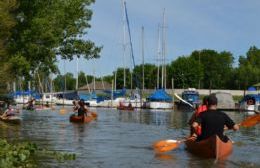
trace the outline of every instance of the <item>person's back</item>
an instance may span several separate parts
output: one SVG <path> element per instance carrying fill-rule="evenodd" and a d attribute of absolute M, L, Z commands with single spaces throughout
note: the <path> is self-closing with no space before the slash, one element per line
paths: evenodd
<path fill-rule="evenodd" d="M 201 113 L 198 118 L 196 118 L 195 122 L 192 124 L 194 128 L 198 127 L 200 124 L 202 128 L 202 132 L 201 135 L 199 135 L 197 139 L 198 141 L 201 140 L 209 138 L 209 137 L 214 135 L 218 135 L 222 141 L 226 142 L 228 139 L 227 137 L 223 135 L 224 129 L 225 126 L 230 129 L 238 130 L 239 129 L 238 125 L 234 125 L 236 124 L 230 119 L 230 117 L 223 112 L 219 111 L 217 111 L 217 99 L 215 95 L 213 94 L 209 96 L 208 101 L 209 108 L 208 111 Z"/>
<path fill-rule="evenodd" d="M 225 125 L 226 126 L 230 129 L 232 129 L 235 124 L 226 114 L 220 111 L 214 110 L 208 110 L 207 112 L 201 113 L 197 121 L 199 121 L 201 125 L 202 129 L 202 131 L 201 135 L 198 136 L 198 140 L 206 139 L 214 135 L 218 135 L 220 138 L 221 139 L 226 142 L 228 140 L 226 136 L 223 135 L 224 129 Z"/>
<path fill-rule="evenodd" d="M 79 116 L 83 116 L 88 113 L 86 112 L 88 111 L 86 107 L 85 106 L 84 100 L 81 99 L 79 102 L 78 115 Z"/>

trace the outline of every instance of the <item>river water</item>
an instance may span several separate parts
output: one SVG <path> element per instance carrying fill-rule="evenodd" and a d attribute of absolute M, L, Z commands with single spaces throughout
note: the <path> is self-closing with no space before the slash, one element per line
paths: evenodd
<path fill-rule="evenodd" d="M 251 128 L 242 128 L 237 132 L 228 131 L 227 133 L 235 143 L 233 153 L 224 161 L 216 161 L 212 159 L 205 159 L 197 157 L 187 152 L 184 145 L 166 154 L 161 155 L 155 154 L 151 147 L 152 143 L 161 139 L 181 139 L 190 133 L 187 123 L 192 112 L 173 110 L 166 111 L 154 110 L 137 110 L 133 112 L 119 111 L 115 109 L 98 108 L 90 110 L 98 113 L 98 120 L 87 124 L 77 124 L 68 122 L 71 112 L 61 113 L 59 109 L 52 111 L 21 111 L 22 124 L 17 126 L 0 122 L 0 136 L 11 141 L 32 141 L 41 147 L 53 150 L 76 153 L 76 160 L 59 163 L 58 161 L 50 159 L 44 159 L 40 160 L 40 167 L 71 167 L 108 168 L 167 168 L 178 167 L 182 168 L 187 167 L 197 168 L 204 167 L 222 167 L 226 168 L 235 167 L 260 167 L 260 126 L 258 125 Z M 234 121 L 239 122 L 246 117 L 245 113 L 237 112 L 226 112 Z M 69 112 L 71 107 L 67 107 Z"/>

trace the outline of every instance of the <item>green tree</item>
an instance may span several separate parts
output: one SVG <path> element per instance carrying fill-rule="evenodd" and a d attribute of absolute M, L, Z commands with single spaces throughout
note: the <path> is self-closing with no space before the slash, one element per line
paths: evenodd
<path fill-rule="evenodd" d="M 92 12 L 89 7 L 95 0 L 65 0 L 67 1 L 59 0 L 54 1 L 48 0 L 24 0 L 19 2 L 19 6 L 16 11 L 16 15 L 17 23 L 12 32 L 12 42 L 10 46 L 14 60 L 18 60 L 22 59 L 27 65 L 25 69 L 21 68 L 24 66 L 17 66 L 22 69 L 16 75 L 20 76 L 33 74 L 40 69 L 54 73 L 58 72 L 55 64 L 57 61 L 57 56 L 60 56 L 64 59 L 72 59 L 76 56 L 78 57 L 82 56 L 88 59 L 99 57 L 100 47 L 96 47 L 94 43 L 89 40 L 85 40 L 87 31 L 90 27 L 89 22 L 91 18 Z"/>
<path fill-rule="evenodd" d="M 78 77 L 78 83 L 79 87 L 81 87 L 87 84 L 86 77 L 85 73 L 81 71 L 80 70 Z"/>
<path fill-rule="evenodd" d="M 172 77 L 174 80 L 174 84 L 176 88 L 183 88 L 192 87 L 197 88 L 198 86 L 199 81 L 203 76 L 203 70 L 198 61 L 191 57 L 187 57 L 181 56 L 183 57 L 180 57 L 171 63 L 167 69 L 168 69 L 168 75 L 167 73 L 168 79 L 168 85 L 170 84 Z"/>
<path fill-rule="evenodd" d="M 10 55 L 8 51 L 8 46 L 10 42 L 11 31 L 12 29 L 15 25 L 16 24 L 15 19 L 12 13 L 17 7 L 17 5 L 16 0 L 1 0 L 0 3 L 0 68 L 0 93 L 4 93 L 7 92 L 7 83 L 11 81 L 13 78 L 10 73 L 9 68 L 11 64 L 7 62 Z M 8 74 L 10 75 L 5 75 Z"/>
<path fill-rule="evenodd" d="M 239 59 L 239 66 L 237 70 L 237 80 L 240 82 L 242 89 L 245 89 L 250 86 L 260 81 L 260 51 L 257 47 L 253 46 L 254 47 L 250 47 L 246 55 L 247 56 L 240 56 Z"/>
<path fill-rule="evenodd" d="M 194 51 L 190 56 L 199 62 L 199 66 L 202 66 L 204 74 L 203 75 L 202 84 L 202 88 L 210 88 L 214 89 L 215 88 L 222 89 L 226 88 L 226 86 L 231 75 L 233 60 L 233 55 L 229 52 L 224 51 L 219 53 L 217 51 L 211 50 L 206 50 L 206 49 L 199 52 L 200 51 Z"/>

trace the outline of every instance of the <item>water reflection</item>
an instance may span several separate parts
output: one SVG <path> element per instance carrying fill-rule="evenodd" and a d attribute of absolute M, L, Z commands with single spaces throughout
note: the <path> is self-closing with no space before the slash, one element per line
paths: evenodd
<path fill-rule="evenodd" d="M 162 126 L 160 125 L 165 125 L 170 128 L 181 129 L 187 127 L 187 124 L 190 117 L 192 113 L 190 112 L 181 112 L 176 110 L 176 111 L 171 110 L 167 111 L 163 110 L 152 110 L 154 111 L 148 110 L 141 110 L 133 112 L 131 111 L 123 111 L 119 110 L 118 113 L 119 117 L 119 121 L 124 122 L 128 122 L 144 124 Z"/>
<path fill-rule="evenodd" d="M 154 141 L 161 139 L 181 139 L 189 134 L 189 127 L 187 123 L 192 113 L 175 110 L 164 111 L 158 110 L 139 110 L 131 112 L 103 108 L 95 109 L 99 116 L 97 121 L 86 124 L 69 123 L 69 113 L 60 116 L 59 110 L 53 111 L 23 111 L 21 115 L 23 120 L 21 125 L 11 125 L 0 122 L 0 136 L 10 140 L 14 139 L 29 140 L 36 143 L 40 146 L 45 148 L 76 153 L 78 160 L 64 163 L 58 163 L 54 161 L 50 161 L 42 160 L 43 164 L 52 167 L 106 167 L 154 167 L 158 168 L 163 167 L 237 167 L 252 165 L 248 167 L 256 167 L 260 164 L 258 156 L 260 152 L 259 125 L 249 128 L 242 128 L 237 132 L 228 131 L 227 133 L 235 143 L 233 154 L 223 163 L 215 161 L 211 159 L 201 159 L 187 152 L 183 143 L 179 148 L 165 154 L 154 154 L 151 146 Z M 247 117 L 246 114 L 238 112 L 225 112 L 238 123 Z"/>

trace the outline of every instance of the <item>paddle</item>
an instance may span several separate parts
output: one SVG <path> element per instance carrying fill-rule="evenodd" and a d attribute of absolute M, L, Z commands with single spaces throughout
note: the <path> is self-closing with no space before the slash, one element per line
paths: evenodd
<path fill-rule="evenodd" d="M 239 124 L 240 126 L 245 127 L 250 127 L 255 125 L 259 123 L 260 123 L 260 114 L 258 114 L 248 117 Z"/>
<path fill-rule="evenodd" d="M 174 93 L 175 97 L 176 97 L 181 101 L 189 105 L 190 107 L 195 108 L 193 105 L 181 98 L 178 94 Z"/>
<path fill-rule="evenodd" d="M 170 140 L 172 139 L 156 141 L 153 145 L 153 147 L 154 151 L 158 153 L 167 152 L 175 149 L 182 143 L 194 137 L 190 137 L 190 138 L 182 140 Z M 239 125 L 243 127 L 250 127 L 260 123 L 260 114 L 255 114 L 257 115 L 251 116 L 242 121 Z"/>
<path fill-rule="evenodd" d="M 179 145 L 183 142 L 185 142 L 185 140 L 175 140 L 169 139 L 167 140 L 161 140 L 157 141 L 153 144 L 153 148 L 156 153 L 161 153 L 170 151 L 175 149 L 179 147 Z"/>
<path fill-rule="evenodd" d="M 60 114 L 62 115 L 66 114 L 67 111 L 64 107 L 63 105 L 63 108 L 60 109 Z"/>

